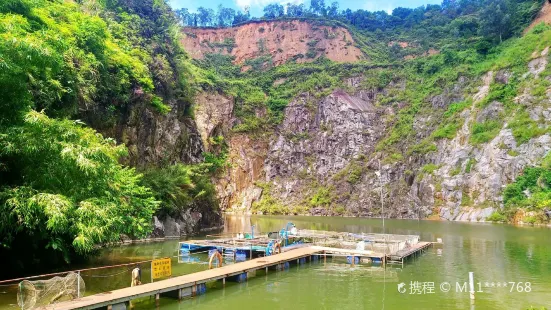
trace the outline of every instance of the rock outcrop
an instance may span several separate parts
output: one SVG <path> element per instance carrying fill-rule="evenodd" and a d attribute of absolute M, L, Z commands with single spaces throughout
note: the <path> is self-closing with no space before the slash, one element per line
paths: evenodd
<path fill-rule="evenodd" d="M 127 164 L 140 167 L 161 162 L 173 162 L 196 163 L 201 162 L 204 147 L 194 119 L 184 115 L 185 106 L 169 101 L 171 111 L 164 115 L 157 112 L 147 103 L 136 103 L 125 112 L 115 126 L 102 130 L 107 136 L 114 137 L 117 141 L 125 144 L 128 149 Z"/>
<path fill-rule="evenodd" d="M 502 205 L 502 192 L 527 166 L 536 165 L 551 149 L 551 136 L 544 132 L 522 143 L 518 142 L 508 124 L 514 116 L 506 116 L 504 103 L 494 100 L 481 106 L 494 83 L 509 84 L 512 78 L 512 72 L 503 70 L 488 73 L 477 79 L 459 78 L 455 84 L 442 90 L 441 94 L 427 99 L 434 110 L 445 111 L 450 104 L 463 101 L 473 103 L 458 115 L 460 125 L 454 138 L 436 140 L 436 151 L 394 158 L 377 149 L 377 145 L 388 133 L 393 116 L 406 104 L 384 105 L 378 101 L 387 94 L 404 91 L 405 81 L 394 81 L 381 90 L 362 89 L 362 75 L 348 79 L 346 91 L 339 88 L 327 96 L 319 98 L 307 93 L 298 96 L 285 108 L 283 121 L 271 136 L 258 139 L 241 134 L 232 135 L 229 143 L 231 168 L 217 181 L 220 195 L 224 200 L 223 208 L 228 211 L 250 213 L 255 202 L 267 197 L 285 207 L 300 207 L 313 215 L 332 215 L 343 214 L 376 217 L 381 216 L 381 195 L 385 206 L 384 216 L 400 218 L 429 218 L 463 221 L 483 221 Z M 528 89 L 515 99 L 516 104 L 524 106 L 531 119 L 542 124 L 548 121 L 551 114 L 551 90 L 546 100 L 535 100 Z M 439 115 L 428 111 L 416 114 L 413 126 L 414 136 L 419 141 L 429 137 L 439 122 L 434 120 Z M 478 144 L 471 141 L 473 124 L 491 121 L 497 118 L 504 120 L 497 134 L 487 142 Z M 526 69 L 529 74 L 537 78 L 547 64 L 546 51 L 535 56 Z M 422 169 L 430 163 L 433 169 Z M 475 85 L 478 89 L 467 95 Z M 315 197 L 324 194 L 322 201 Z"/>
<path fill-rule="evenodd" d="M 178 238 L 196 234 L 199 232 L 209 231 L 223 227 L 223 223 L 222 219 L 218 213 L 210 212 L 207 213 L 195 211 L 188 209 L 175 216 L 170 216 L 166 215 L 162 216 L 153 216 L 153 231 L 150 237 L 153 238 L 158 238 L 162 237 L 167 238 Z"/>

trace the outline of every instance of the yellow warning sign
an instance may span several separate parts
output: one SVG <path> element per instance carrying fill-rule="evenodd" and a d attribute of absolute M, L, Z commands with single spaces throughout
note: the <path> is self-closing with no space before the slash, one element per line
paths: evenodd
<path fill-rule="evenodd" d="M 161 259 L 156 259 L 151 262 L 152 278 L 155 279 L 166 277 L 170 277 L 171 275 L 171 258 L 163 258 Z"/>

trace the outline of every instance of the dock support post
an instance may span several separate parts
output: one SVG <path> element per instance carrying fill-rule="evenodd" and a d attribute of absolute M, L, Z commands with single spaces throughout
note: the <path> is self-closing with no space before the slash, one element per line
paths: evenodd
<path fill-rule="evenodd" d="M 80 274 L 80 269 L 77 273 L 78 277 L 77 278 L 77 298 L 80 298 L 80 277 L 81 279 Z"/>
<path fill-rule="evenodd" d="M 475 299 L 474 279 L 474 274 L 473 272 L 469 272 L 469 283 L 470 295 L 470 299 L 473 300 Z"/>
<path fill-rule="evenodd" d="M 225 286 L 226 278 L 223 278 L 222 280 L 223 286 Z"/>

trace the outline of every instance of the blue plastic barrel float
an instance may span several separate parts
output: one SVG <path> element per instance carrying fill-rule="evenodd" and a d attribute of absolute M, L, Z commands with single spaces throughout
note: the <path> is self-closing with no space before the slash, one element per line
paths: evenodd
<path fill-rule="evenodd" d="M 354 256 L 354 264 L 359 264 L 360 260 L 360 257 L 356 256 Z M 352 256 L 347 256 L 347 262 L 348 264 L 352 264 Z"/>
<path fill-rule="evenodd" d="M 247 255 L 249 251 L 241 249 L 237 249 L 236 251 L 235 260 L 238 261 L 245 261 L 247 259 Z"/>
<path fill-rule="evenodd" d="M 228 281 L 240 283 L 246 282 L 247 278 L 247 273 L 245 272 L 234 276 L 228 277 Z"/>
<path fill-rule="evenodd" d="M 196 289 L 196 295 L 202 295 L 206 293 L 206 284 L 204 283 L 200 283 L 202 284 L 197 284 Z"/>

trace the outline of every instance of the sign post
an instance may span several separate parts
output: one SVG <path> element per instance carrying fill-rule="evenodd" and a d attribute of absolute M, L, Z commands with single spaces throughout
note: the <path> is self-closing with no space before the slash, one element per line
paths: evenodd
<path fill-rule="evenodd" d="M 156 259 L 151 261 L 151 283 L 155 279 L 166 277 L 170 277 L 171 275 L 171 258 L 162 258 L 160 259 Z"/>

